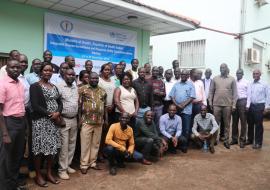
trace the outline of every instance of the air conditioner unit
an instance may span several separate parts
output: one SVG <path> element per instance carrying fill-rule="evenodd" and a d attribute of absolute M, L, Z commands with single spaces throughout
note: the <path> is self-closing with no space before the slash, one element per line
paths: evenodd
<path fill-rule="evenodd" d="M 268 2 L 267 0 L 255 0 L 256 4 L 260 7 L 265 5 L 269 3 Z"/>
<path fill-rule="evenodd" d="M 247 63 L 252 64 L 259 64 L 260 62 L 260 51 L 256 49 L 252 48 L 248 48 L 247 51 Z"/>

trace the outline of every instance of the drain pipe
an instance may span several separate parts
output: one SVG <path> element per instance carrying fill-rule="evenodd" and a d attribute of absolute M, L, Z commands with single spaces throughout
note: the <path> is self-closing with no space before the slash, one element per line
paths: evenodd
<path fill-rule="evenodd" d="M 240 15 L 241 13 L 240 22 L 240 34 L 243 34 L 245 32 L 246 18 L 246 0 L 242 0 L 241 3 L 241 11 Z M 244 53 L 243 48 L 244 50 L 244 35 L 239 35 L 239 59 L 238 68 L 241 69 L 243 64 Z"/>

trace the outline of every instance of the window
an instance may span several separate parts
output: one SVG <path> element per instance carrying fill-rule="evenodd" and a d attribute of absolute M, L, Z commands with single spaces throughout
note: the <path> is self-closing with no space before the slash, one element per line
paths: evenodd
<path fill-rule="evenodd" d="M 206 40 L 204 38 L 203 40 L 187 41 L 178 43 L 178 59 L 180 63 L 180 67 L 183 68 L 204 68 L 205 66 L 205 44 Z"/>
<path fill-rule="evenodd" d="M 7 62 L 7 61 L 9 57 L 8 53 L 0 53 L 0 68 L 8 63 Z"/>
<path fill-rule="evenodd" d="M 153 46 L 150 46 L 149 49 L 149 64 L 152 65 L 153 65 L 152 59 L 153 53 Z"/>

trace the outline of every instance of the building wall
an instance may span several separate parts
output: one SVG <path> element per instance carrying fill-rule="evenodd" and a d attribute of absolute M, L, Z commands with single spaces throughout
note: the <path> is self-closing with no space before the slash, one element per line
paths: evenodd
<path fill-rule="evenodd" d="M 233 36 L 222 34 L 202 29 L 197 29 L 197 30 L 165 35 L 151 37 L 150 44 L 153 48 L 153 65 L 163 65 L 165 69 L 172 68 L 171 61 L 177 58 L 177 43 L 179 42 L 195 40 L 206 39 L 205 60 L 205 68 L 211 68 L 213 72 L 213 76 L 219 74 L 219 67 L 221 63 L 227 63 L 229 66 L 231 75 L 235 77 L 235 73 L 239 66 L 239 40 L 234 38 Z M 179 13 L 186 15 L 201 21 L 201 25 L 204 26 L 232 33 L 239 33 L 241 24 L 241 6 L 242 0 L 218 0 L 220 1 L 211 0 L 199 1 L 193 0 L 181 1 L 182 6 L 176 6 Z M 252 70 L 255 66 L 245 65 L 245 52 L 246 48 L 252 47 L 253 37 L 265 43 L 264 55 L 264 62 L 256 67 L 260 66 L 264 73 L 263 77 L 266 81 L 269 76 L 270 72 L 266 71 L 266 60 L 270 58 L 269 49 L 270 39 L 269 30 L 244 36 L 243 59 L 242 66 L 248 79 L 252 79 Z M 256 29 L 262 27 L 269 26 L 269 21 L 265 18 L 270 18 L 270 5 L 266 5 L 260 9 L 254 6 L 254 0 L 246 0 L 246 18 L 245 31 Z"/>
<path fill-rule="evenodd" d="M 247 65 L 244 59 L 242 63 L 242 64 L 247 77 L 252 79 L 252 71 L 254 68 L 258 68 L 262 70 L 262 78 L 268 82 L 270 81 L 270 71 L 268 71 L 268 67 L 266 65 L 270 59 L 270 29 L 267 30 L 265 30 L 258 32 L 248 34 L 243 37 L 244 41 L 243 47 L 244 46 L 242 54 L 244 58 L 245 57 L 247 48 L 252 48 L 254 42 L 262 46 L 263 47 L 262 62 L 259 64 L 255 64 Z M 244 27 L 245 31 L 248 31 L 266 27 L 270 26 L 269 22 L 270 14 L 270 4 L 265 5 L 261 7 L 256 6 L 254 2 L 255 1 L 246 0 L 246 5 L 245 10 L 246 14 L 244 15 L 245 17 Z"/>
<path fill-rule="evenodd" d="M 18 49 L 22 53 L 26 54 L 29 60 L 36 58 L 42 58 L 43 48 L 43 41 L 44 17 L 44 13 L 49 10 L 26 5 L 8 1 L 9 0 L 1 0 L 0 3 L 0 52 L 8 53 L 11 49 Z M 111 23 L 107 22 L 79 16 L 68 14 L 63 13 L 56 11 L 49 11 L 51 12 L 85 20 L 111 26 L 132 30 L 137 32 L 137 52 L 138 58 L 142 64 L 148 61 L 149 44 L 150 38 L 150 32 L 139 29 Z"/>

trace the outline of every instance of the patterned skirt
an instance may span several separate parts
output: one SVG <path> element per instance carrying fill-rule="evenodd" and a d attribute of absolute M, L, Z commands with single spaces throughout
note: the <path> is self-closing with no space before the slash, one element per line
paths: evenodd
<path fill-rule="evenodd" d="M 55 126 L 53 122 L 48 118 L 46 117 L 42 117 L 42 118 L 35 120 L 33 120 L 32 124 L 32 151 L 34 155 L 42 154 L 45 155 L 56 155 L 58 151 L 58 150 L 61 146 L 60 133 L 59 128 Z"/>

